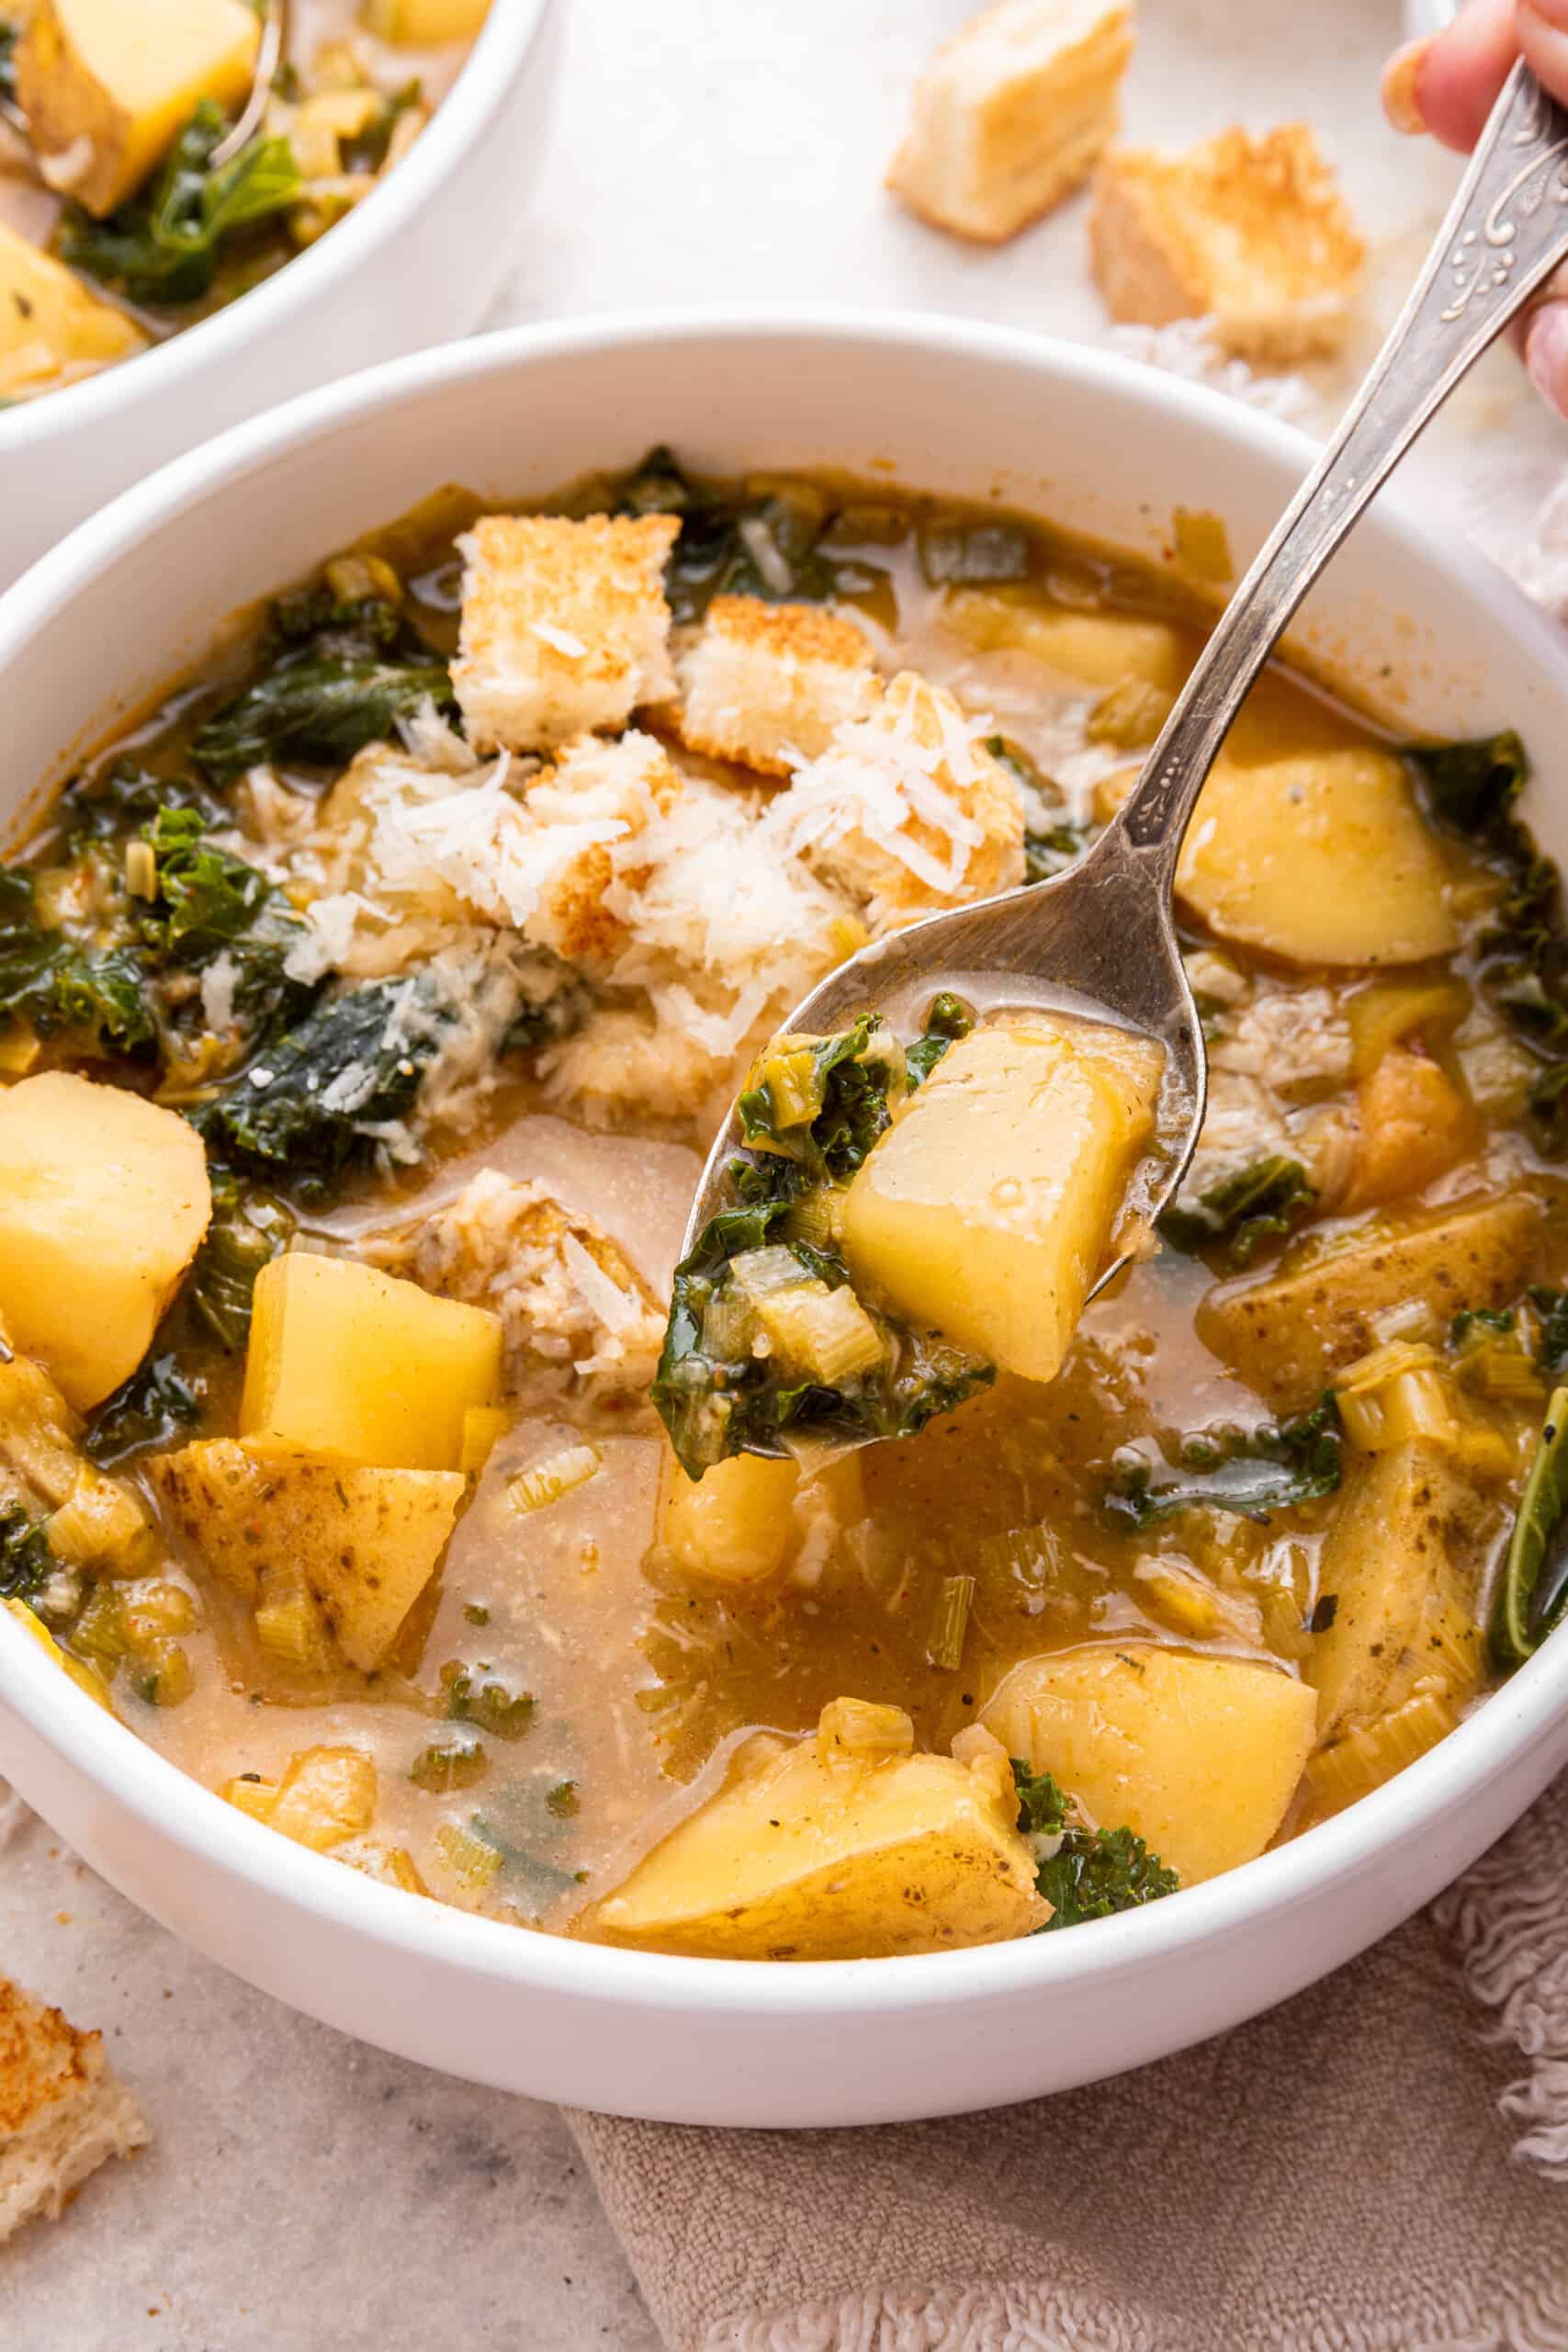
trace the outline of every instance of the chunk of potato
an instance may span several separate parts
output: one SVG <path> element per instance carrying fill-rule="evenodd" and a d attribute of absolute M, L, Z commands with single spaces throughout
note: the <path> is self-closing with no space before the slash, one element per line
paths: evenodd
<path fill-rule="evenodd" d="M 1470 1104 L 1431 1055 L 1397 1045 L 1384 1054 L 1358 1087 L 1357 1134 L 1348 1185 L 1341 1205 L 1347 1212 L 1387 1203 L 1416 1193 L 1472 1154 L 1481 1141 L 1477 1123 Z"/>
<path fill-rule="evenodd" d="M 13 1346 L 41 1363 L 73 1407 L 82 1411 L 105 1397 L 134 1370 L 207 1228 L 212 1207 L 202 1142 L 184 1119 L 127 1091 L 59 1071 L 23 1080 L 0 1095 L 0 1314 Z"/>
<path fill-rule="evenodd" d="M 1008 1674 L 981 1713 L 980 1722 L 1036 1772 L 1048 1770 L 1101 1827 L 1130 1826 L 1187 1886 L 1258 1855 L 1280 1826 L 1313 1747 L 1317 1701 L 1314 1690 L 1271 1665 L 1132 1644 L 1088 1647 L 1023 1661 Z"/>
<path fill-rule="evenodd" d="M 1103 1268 L 1138 1159 L 1153 1132 L 1163 1053 L 1156 1045 L 1100 1024 L 1033 1014 L 979 1028 L 953 1046 L 867 1157 L 843 1200 L 840 1243 L 855 1285 L 914 1323 L 933 1329 L 1027 1379 L 1048 1382 L 1060 1367 L 1090 1286 Z"/>
<path fill-rule="evenodd" d="M 146 337 L 125 313 L 95 298 L 73 273 L 0 220 L 0 398 L 14 399 L 71 380 L 144 348 Z"/>
<path fill-rule="evenodd" d="M 289 1759 L 279 1783 L 238 1776 L 226 1783 L 220 1792 L 229 1803 L 312 1850 L 324 1851 L 367 1828 L 375 1815 L 378 1776 L 371 1757 L 356 1747 L 319 1746 L 298 1753 Z"/>
<path fill-rule="evenodd" d="M 198 1442 L 151 1460 L 147 1470 L 171 1523 L 197 1547 L 210 1570 L 243 1600 L 254 1607 L 265 1569 L 278 1566 L 299 1575 L 348 1661 L 365 1672 L 379 1664 L 439 1560 L 467 1485 L 457 1471 L 354 1467 L 322 1455 L 269 1450 L 258 1454 L 242 1443 L 226 1439 Z"/>
<path fill-rule="evenodd" d="M 1180 630 L 1165 621 L 1134 615 L 1040 605 L 1032 594 L 1027 599 L 998 590 L 963 588 L 950 591 L 941 609 L 943 624 L 978 651 L 1021 651 L 1060 673 L 1064 679 L 1088 687 L 1107 688 L 1133 680 L 1173 693 L 1182 684 L 1190 658 Z"/>
<path fill-rule="evenodd" d="M 1017 1827 L 1017 1797 L 1008 1759 L 995 1752 L 969 1761 L 911 1752 L 913 1729 L 903 1711 L 840 1701 L 824 1710 L 818 1733 L 795 1743 L 761 1734 L 740 1749 L 726 1785 L 661 1842 L 591 1915 L 591 1930 L 609 1942 L 698 1956 L 812 1960 L 879 1956 L 1000 1940 L 1028 1932 L 1048 1916 L 1035 1890 L 1035 1860 Z"/>
<path fill-rule="evenodd" d="M 474 39 L 484 25 L 490 0 L 362 0 L 361 17 L 367 29 L 378 38 L 398 45 L 431 47 Z"/>
<path fill-rule="evenodd" d="M 737 1455 L 710 1466 L 700 1483 L 691 1481 L 670 1452 L 664 1465 L 659 1534 L 685 1573 L 719 1584 L 745 1585 L 763 1581 L 782 1566 L 795 1526 L 792 1508 L 801 1476 L 796 1463 L 749 1454 Z"/>
<path fill-rule="evenodd" d="M 10 1359 L 0 1363 L 0 1491 L 24 1491 L 30 1500 L 54 1509 L 65 1503 L 74 1489 L 85 1463 L 80 1449 L 81 1423 L 47 1372 L 11 1346 Z"/>
<path fill-rule="evenodd" d="M 1450 1449 L 1427 1440 L 1417 1440 L 1355 1460 L 1324 1546 L 1319 1566 L 1319 1618 L 1330 1621 L 1313 1635 L 1304 1671 L 1319 1693 L 1319 1732 L 1326 1744 L 1350 1722 L 1364 1722 L 1379 1712 L 1393 1687 L 1419 1667 L 1422 1637 L 1444 1621 L 1427 1608 L 1431 1601 L 1448 1601 L 1461 1617 L 1472 1617 L 1486 1536 L 1497 1522 L 1498 1506 L 1465 1476 Z"/>
<path fill-rule="evenodd" d="M 15 53 L 16 95 L 28 119 L 35 151 L 49 182 L 101 218 L 110 212 L 151 174 L 201 98 L 210 97 L 226 109 L 237 107 L 250 91 L 259 41 L 258 16 L 241 0 L 34 0 Z"/>
<path fill-rule="evenodd" d="M 1203 1299 L 1195 1322 L 1199 1339 L 1252 1386 L 1282 1409 L 1311 1402 L 1331 1376 L 1380 1342 L 1377 1321 L 1394 1308 L 1425 1306 L 1433 1325 L 1443 1324 L 1462 1307 L 1500 1306 L 1517 1296 L 1531 1276 L 1540 1242 L 1543 1209 L 1538 1198 L 1517 1191 L 1491 1199 L 1370 1222 L 1327 1243 L 1311 1240 L 1288 1252 L 1276 1270 L 1261 1280 L 1220 1285 Z"/>
<path fill-rule="evenodd" d="M 63 1650 L 43 1621 L 20 1599 L 6 1599 L 3 1605 L 20 1628 L 33 1639 L 44 1652 L 79 1689 L 106 1712 L 113 1712 L 105 1680 L 89 1666 Z"/>
<path fill-rule="evenodd" d="M 257 1278 L 240 1417 L 242 1437 L 340 1455 L 363 1465 L 455 1471 L 462 1461 L 465 1416 L 475 1408 L 500 1406 L 503 1327 L 490 1311 L 431 1295 L 415 1283 L 352 1261 L 294 1250 L 272 1261 Z"/>

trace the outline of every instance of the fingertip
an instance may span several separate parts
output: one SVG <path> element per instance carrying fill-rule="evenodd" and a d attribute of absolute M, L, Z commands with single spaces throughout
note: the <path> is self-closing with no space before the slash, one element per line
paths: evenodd
<path fill-rule="evenodd" d="M 1471 0 L 1455 22 L 1440 34 L 1415 46 L 1419 52 L 1408 73 L 1404 96 L 1426 130 L 1449 147 L 1466 153 L 1474 146 L 1518 52 L 1514 0 Z M 1410 54 L 1408 49 L 1396 54 L 1393 66 Z"/>
<path fill-rule="evenodd" d="M 1531 318 L 1525 335 L 1524 360 L 1530 379 L 1544 401 L 1560 414 L 1568 417 L 1568 303 L 1553 301 L 1543 305 Z"/>
<path fill-rule="evenodd" d="M 1380 95 L 1385 115 L 1393 129 L 1405 136 L 1424 134 L 1427 126 L 1419 100 L 1418 83 L 1421 70 L 1431 45 L 1431 36 L 1406 43 L 1389 59 L 1381 79 Z"/>

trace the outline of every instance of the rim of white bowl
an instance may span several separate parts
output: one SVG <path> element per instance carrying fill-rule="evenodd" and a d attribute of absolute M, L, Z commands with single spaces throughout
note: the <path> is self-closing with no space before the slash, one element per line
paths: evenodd
<path fill-rule="evenodd" d="M 148 350 L 58 390 L 0 409 L 0 459 L 81 427 L 112 426 L 114 416 L 140 401 L 160 399 L 197 368 L 235 359 L 244 347 L 288 332 L 297 312 L 357 269 L 375 249 L 396 237 L 505 100 L 525 63 L 552 0 L 491 0 L 489 14 L 450 89 L 405 157 L 332 230 L 246 294 Z"/>
<path fill-rule="evenodd" d="M 1435 1748 L 1339 1815 L 1249 1862 L 1155 1904 L 1054 1936 L 898 1958 L 799 1962 L 705 1960 L 618 1949 L 498 1922 L 382 1883 L 287 1840 L 228 1804 L 75 1689 L 23 1628 L 0 1610 L 0 1694 L 39 1740 L 92 1777 L 154 1831 L 294 1909 L 437 1964 L 460 1966 L 498 1983 L 638 2008 L 822 2018 L 968 2006 L 1094 1975 L 1141 1973 L 1259 1917 L 1300 1911 L 1404 1838 L 1415 1838 L 1500 1770 L 1527 1758 L 1556 1731 L 1568 1701 L 1568 1639 L 1547 1644 Z M 1134 396 L 1250 447 L 1296 478 L 1312 463 L 1316 446 L 1300 431 L 1194 383 L 1088 346 L 935 313 L 860 313 L 845 309 L 713 309 L 620 312 L 555 325 L 523 327 L 389 361 L 234 427 L 125 492 L 40 559 L 0 600 L 0 687 L 10 660 L 85 579 L 158 526 L 347 419 L 460 379 L 509 374 L 535 359 L 682 341 L 800 340 L 958 351 Z M 1549 619 L 1493 566 L 1472 566 L 1461 589 L 1497 604 L 1568 698 L 1568 646 Z M 1381 526 L 1437 571 L 1455 575 L 1455 550 L 1407 504 L 1384 492 L 1376 504 Z"/>

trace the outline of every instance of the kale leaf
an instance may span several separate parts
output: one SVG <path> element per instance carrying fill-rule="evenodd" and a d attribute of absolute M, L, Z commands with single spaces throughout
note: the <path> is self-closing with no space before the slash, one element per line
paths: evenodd
<path fill-rule="evenodd" d="M 99 221 L 73 201 L 66 206 L 55 246 L 61 259 L 103 281 L 132 302 L 150 307 L 182 307 L 203 300 L 210 294 L 223 247 L 237 233 L 293 207 L 301 196 L 302 179 L 287 139 L 258 134 L 226 163 L 215 166 L 212 156 L 230 129 L 220 107 L 204 97 L 173 142 L 152 182 Z"/>
<path fill-rule="evenodd" d="M 780 1243 L 794 1255 L 803 1284 L 817 1283 L 831 1292 L 850 1284 L 848 1269 L 829 1247 L 831 1193 L 848 1183 L 890 1120 L 889 1096 L 926 1074 L 971 1018 L 957 999 L 934 1000 L 926 1035 L 914 1048 L 918 1076 L 907 1075 L 906 1057 L 886 1049 L 879 1017 L 869 1014 L 833 1037 L 783 1037 L 764 1051 L 739 1106 L 748 1146 L 728 1166 L 737 1204 L 716 1213 L 676 1271 L 665 1341 L 650 1394 L 692 1477 L 729 1454 L 748 1451 L 779 1457 L 801 1438 L 820 1437 L 843 1442 L 909 1435 L 994 1379 L 994 1368 L 931 1333 L 899 1325 L 866 1308 L 884 1345 L 878 1362 L 833 1382 L 792 1374 L 751 1349 L 741 1329 L 747 1316 L 730 1272 L 735 1260 Z"/>
<path fill-rule="evenodd" d="M 170 1445 L 201 1419 L 202 1385 L 182 1373 L 175 1351 L 165 1350 L 148 1356 L 119 1387 L 93 1409 L 84 1442 L 90 1459 L 102 1469 L 112 1469 L 143 1452 Z"/>
<path fill-rule="evenodd" d="M 1337 1491 L 1342 1477 L 1342 1438 L 1337 1405 L 1330 1393 L 1309 1413 L 1247 1431 L 1224 1426 L 1180 1440 L 1176 1462 L 1155 1473 L 1144 1458 L 1128 1448 L 1118 1455 L 1101 1499 L 1111 1519 L 1140 1532 L 1191 1508 L 1206 1507 L 1257 1520 Z"/>
<path fill-rule="evenodd" d="M 1077 860 L 1089 840 L 1091 829 L 1066 820 L 1044 830 L 1026 829 L 1023 839 L 1026 883 L 1045 880 Z M 1026 811 L 1032 799 L 1042 806 L 1059 798 L 1058 790 L 1018 743 L 999 733 L 987 738 L 986 748 L 992 757 L 1010 772 L 1025 798 Z"/>
<path fill-rule="evenodd" d="M 41 1524 L 33 1521 L 18 1502 L 0 1506 L 0 1599 L 31 1600 L 47 1583 L 56 1565 Z"/>
<path fill-rule="evenodd" d="M 105 840 L 123 840 L 137 828 L 171 810 L 195 810 L 208 828 L 218 829 L 231 820 L 221 804 L 192 778 L 165 778 L 129 759 L 120 759 L 106 772 L 77 775 L 62 794 L 62 810 L 70 820 L 73 848 Z"/>
<path fill-rule="evenodd" d="M 1228 1266 L 1238 1269 L 1247 1265 L 1265 1240 L 1286 1234 L 1309 1209 L 1317 1195 L 1300 1162 L 1273 1154 L 1231 1174 L 1202 1192 L 1194 1202 L 1172 1204 L 1159 1219 L 1158 1232 L 1178 1250 L 1190 1254 L 1215 1247 L 1223 1248 Z"/>
<path fill-rule="evenodd" d="M 91 954 L 75 946 L 60 932 L 45 929 L 38 921 L 33 877 L 19 869 L 0 868 L 0 1013 L 28 1021 L 43 1035 L 74 1031 L 97 1049 L 139 1055 L 155 1044 L 159 1026 L 148 994 L 148 975 L 140 956 L 128 946 Z"/>
<path fill-rule="evenodd" d="M 286 760 L 325 765 L 344 763 L 368 742 L 395 736 L 397 719 L 411 717 L 428 699 L 439 707 L 451 703 L 451 681 L 446 666 L 431 658 L 417 662 L 395 662 L 371 655 L 328 654 L 314 658 L 285 657 L 256 679 L 195 733 L 191 750 L 207 776 L 222 787 L 261 762 Z"/>
<path fill-rule="evenodd" d="M 243 1354 L 250 1331 L 254 1288 L 260 1270 L 287 1246 L 294 1220 L 280 1204 L 253 1189 L 232 1170 L 214 1165 L 209 1170 L 213 1204 L 212 1219 L 183 1286 L 180 1302 L 198 1325 L 231 1357 Z"/>
<path fill-rule="evenodd" d="M 668 447 L 659 446 L 615 486 L 616 512 L 626 514 L 671 514 L 681 517 L 681 530 L 666 568 L 666 593 L 677 624 L 699 620 L 714 596 L 724 594 L 816 601 L 833 595 L 839 584 L 838 568 L 820 553 L 819 543 L 829 514 L 829 502 L 814 484 L 773 477 L 737 503 L 689 479 Z"/>
<path fill-rule="evenodd" d="M 906 1083 L 911 1091 L 919 1086 L 949 1049 L 952 1044 L 969 1035 L 974 1026 L 974 1015 L 964 1001 L 951 991 L 940 991 L 927 1012 L 925 1034 L 905 1051 Z"/>
<path fill-rule="evenodd" d="M 320 1198 L 371 1139 L 368 1129 L 402 1119 L 412 1104 L 449 1017 L 405 978 L 352 985 L 319 1000 L 298 1023 L 263 1044 L 260 1059 L 215 1099 L 192 1114 L 210 1150 L 287 1173 L 303 1198 Z"/>
<path fill-rule="evenodd" d="M 1129 1827 L 1104 1830 L 1067 1829 L 1055 1856 L 1039 1866 L 1036 1883 L 1039 1894 L 1053 1905 L 1053 1915 L 1037 1932 L 1048 1932 L 1128 1910 L 1178 1891 L 1178 1874 L 1164 1864 Z"/>
<path fill-rule="evenodd" d="M 1556 1290 L 1545 1285 L 1533 1285 L 1528 1294 L 1540 1319 L 1535 1352 L 1543 1373 L 1550 1380 L 1568 1363 L 1568 1291 Z"/>
<path fill-rule="evenodd" d="M 1568 1387 L 1559 1386 L 1551 1392 L 1517 1515 L 1489 1628 L 1489 1643 L 1496 1664 L 1506 1672 L 1525 1660 L 1561 1621 L 1568 1603 Z"/>
<path fill-rule="evenodd" d="M 1025 1760 L 1010 1759 L 1019 1800 L 1018 1828 L 1026 1838 L 1057 1841 L 1037 1864 L 1036 1891 L 1053 1905 L 1053 1915 L 1035 1933 L 1043 1933 L 1126 1910 L 1176 1891 L 1179 1881 L 1129 1827 L 1093 1831 L 1068 1824 L 1068 1802 L 1050 1773 L 1036 1774 Z"/>
<path fill-rule="evenodd" d="M 206 839 L 205 820 L 198 809 L 163 808 L 141 835 L 152 846 L 155 863 L 155 890 L 138 923 L 145 945 L 164 966 L 206 967 L 226 954 L 233 975 L 232 1004 L 254 1028 L 302 1009 L 310 993 L 303 984 L 290 980 L 284 970 L 285 960 L 308 933 L 286 895 L 260 871 Z"/>
<path fill-rule="evenodd" d="M 1517 733 L 1508 731 L 1487 739 L 1445 745 L 1406 747 L 1405 755 L 1421 776 L 1434 818 L 1467 841 L 1489 864 L 1502 884 L 1500 899 L 1478 944 L 1479 978 L 1495 1009 L 1543 1065 L 1527 1102 L 1529 1123 L 1538 1147 L 1551 1159 L 1568 1154 L 1568 937 L 1561 876 L 1554 863 L 1543 855 L 1515 808 L 1530 769 Z"/>

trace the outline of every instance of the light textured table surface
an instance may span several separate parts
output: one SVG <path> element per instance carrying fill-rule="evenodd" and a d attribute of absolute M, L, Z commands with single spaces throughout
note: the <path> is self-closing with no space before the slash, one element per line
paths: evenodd
<path fill-rule="evenodd" d="M 106 2035 L 113 2061 L 143 2098 L 156 2139 L 134 2163 L 106 2166 L 59 2226 L 34 2226 L 0 2256 L 0 2343 L 10 2352 L 419 2352 L 432 2345 L 577 2352 L 605 2344 L 644 2352 L 656 2344 L 629 2274 L 552 2110 L 428 2074 L 299 2018 L 186 1951 L 99 1883 L 38 1822 L 22 1819 L 0 1843 L 0 1966 Z M 570 14 L 554 133 L 536 199 L 514 220 L 475 224 L 513 246 L 517 260 L 494 323 L 637 304 L 827 301 L 937 309 L 1084 336 L 1104 332 L 1084 270 L 1081 206 L 994 255 L 957 247 L 896 211 L 879 187 L 909 80 L 926 51 L 964 17 L 959 0 L 559 0 Z M 1353 207 L 1374 246 L 1373 307 L 1382 311 L 1419 254 L 1454 174 L 1449 162 L 1386 133 L 1376 106 L 1376 64 L 1399 34 L 1393 0 L 1142 0 L 1143 42 L 1128 91 L 1128 129 L 1137 138 L 1185 141 L 1240 118 L 1258 127 L 1308 114 L 1338 156 Z M 1558 448 L 1498 362 L 1427 466 L 1483 490 L 1498 472 L 1555 469 Z"/>

